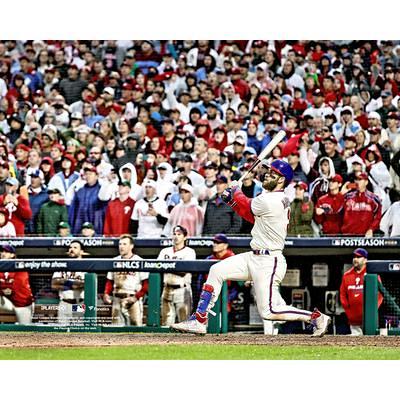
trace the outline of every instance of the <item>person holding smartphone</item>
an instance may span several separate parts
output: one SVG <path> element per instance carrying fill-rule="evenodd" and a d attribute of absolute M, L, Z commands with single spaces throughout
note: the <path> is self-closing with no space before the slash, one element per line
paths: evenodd
<path fill-rule="evenodd" d="M 329 190 L 328 194 L 321 196 L 317 201 L 314 212 L 314 221 L 321 226 L 321 232 L 325 235 L 337 235 L 341 233 L 341 226 L 343 218 L 344 195 L 340 192 L 340 188 L 343 182 L 343 178 L 338 174 L 336 174 L 329 179 Z"/>
<path fill-rule="evenodd" d="M 19 186 L 19 182 L 16 178 L 10 177 L 5 181 L 6 192 L 0 196 L 0 204 L 7 209 L 10 215 L 10 220 L 13 224 L 15 228 L 17 236 L 23 236 L 25 231 L 25 223 L 32 218 L 32 211 L 29 204 L 28 195 L 25 196 L 19 193 L 18 192 Z M 25 191 L 26 193 L 26 187 L 24 187 Z"/>

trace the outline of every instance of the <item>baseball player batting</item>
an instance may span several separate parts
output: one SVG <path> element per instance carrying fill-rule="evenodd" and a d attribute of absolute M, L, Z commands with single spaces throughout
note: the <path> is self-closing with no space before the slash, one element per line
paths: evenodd
<path fill-rule="evenodd" d="M 250 280 L 254 281 L 254 286 L 259 314 L 264 320 L 277 321 L 300 321 L 313 324 L 314 330 L 313 336 L 322 337 L 326 332 L 331 319 L 316 309 L 312 312 L 286 305 L 279 291 L 279 286 L 285 275 L 287 267 L 285 258 L 282 253 L 287 232 L 287 226 L 289 222 L 290 203 L 283 190 L 293 180 L 293 170 L 289 164 L 281 160 L 274 160 L 268 168 L 263 180 L 263 192 L 255 198 L 247 198 L 239 188 L 236 182 L 232 182 L 230 187 L 226 189 L 222 195 L 222 199 L 240 216 L 253 224 L 251 245 L 251 251 L 239 254 L 213 265 L 210 269 L 208 278 L 202 289 L 199 302 L 196 310 L 189 319 L 171 326 L 174 331 L 201 334 L 205 334 L 207 330 L 208 314 L 214 305 L 220 293 L 223 282 L 227 280 L 245 281 Z"/>

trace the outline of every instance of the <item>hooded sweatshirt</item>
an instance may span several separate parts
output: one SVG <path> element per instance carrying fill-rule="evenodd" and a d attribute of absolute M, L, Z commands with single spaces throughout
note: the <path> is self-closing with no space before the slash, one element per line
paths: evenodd
<path fill-rule="evenodd" d="M 328 157 L 322 157 L 319 161 L 318 165 L 319 177 L 312 182 L 310 186 L 310 196 L 315 204 L 319 198 L 329 192 L 329 179 L 335 175 L 335 168 L 332 160 Z M 328 175 L 322 174 L 321 163 L 326 160 L 327 160 L 329 164 L 329 171 Z"/>
<path fill-rule="evenodd" d="M 142 197 L 142 190 L 141 186 L 137 184 L 137 174 L 136 167 L 130 162 L 123 165 L 119 168 L 119 176 L 122 181 L 122 171 L 127 168 L 131 171 L 131 175 L 130 184 L 131 185 L 130 198 L 136 201 Z M 102 184 L 99 193 L 99 199 L 103 201 L 115 200 L 118 196 L 118 187 L 119 179 L 117 178 L 111 182 L 108 180 L 102 180 Z"/>

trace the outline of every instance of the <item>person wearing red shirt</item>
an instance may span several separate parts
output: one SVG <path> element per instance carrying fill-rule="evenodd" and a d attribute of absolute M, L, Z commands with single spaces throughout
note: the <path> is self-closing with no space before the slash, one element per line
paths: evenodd
<path fill-rule="evenodd" d="M 130 194 L 131 186 L 129 181 L 119 182 L 118 193 L 119 191 L 119 197 L 110 202 L 107 207 L 103 232 L 104 236 L 118 236 L 129 233 L 130 221 L 135 202 L 129 195 Z"/>
<path fill-rule="evenodd" d="M 363 235 L 366 237 L 372 237 L 374 232 L 379 229 L 380 222 L 382 214 L 382 206 L 379 197 L 366 189 L 368 184 L 368 175 L 363 172 L 356 177 L 357 189 L 346 193 L 344 197 L 344 213 L 343 222 L 341 230 L 343 235 Z"/>
<path fill-rule="evenodd" d="M 29 280 L 29 273 L 25 271 L 19 272 L 0 272 L 0 309 L 2 310 L 15 312 L 18 324 L 27 325 L 32 323 L 33 307 L 33 303 L 34 299 L 32 293 Z M 12 259 L 16 258 L 16 249 L 11 245 L 4 245 L 1 249 L 1 259 Z"/>
<path fill-rule="evenodd" d="M 329 179 L 329 193 L 320 197 L 316 203 L 315 210 L 314 219 L 316 223 L 322 226 L 322 233 L 325 235 L 336 235 L 340 234 L 342 222 L 344 201 L 344 195 L 339 191 L 344 179 L 338 174 Z"/>
<path fill-rule="evenodd" d="M 357 248 L 353 253 L 353 265 L 351 269 L 344 273 L 340 288 L 340 300 L 349 322 L 351 333 L 353 335 L 362 335 L 363 303 L 364 277 L 366 273 L 366 265 L 368 256 L 368 252 L 362 248 Z M 378 296 L 378 307 L 382 304 L 383 296 L 379 291 Z"/>
<path fill-rule="evenodd" d="M 17 236 L 23 236 L 25 229 L 25 222 L 30 220 L 32 217 L 32 213 L 28 199 L 22 195 L 17 193 L 19 183 L 17 179 L 11 177 L 7 179 L 5 185 L 6 189 L 6 193 L 0 196 L 0 205 L 4 206 L 8 211 L 10 215 L 9 219 L 13 224 L 15 228 Z"/>

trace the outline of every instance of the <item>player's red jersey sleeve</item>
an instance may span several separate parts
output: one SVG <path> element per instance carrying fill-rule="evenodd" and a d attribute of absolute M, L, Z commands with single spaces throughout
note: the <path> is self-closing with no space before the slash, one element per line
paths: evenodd
<path fill-rule="evenodd" d="M 255 220 L 254 216 L 251 209 L 251 203 L 252 199 L 247 197 L 241 190 L 237 189 L 234 192 L 233 199 L 228 205 L 240 216 L 250 223 L 254 224 Z"/>

